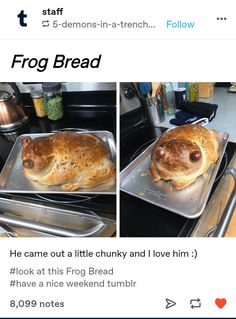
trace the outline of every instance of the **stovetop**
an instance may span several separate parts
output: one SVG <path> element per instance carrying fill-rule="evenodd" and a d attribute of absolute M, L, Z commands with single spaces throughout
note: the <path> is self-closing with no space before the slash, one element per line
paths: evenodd
<path fill-rule="evenodd" d="M 125 237 L 181 237 L 190 236 L 191 232 L 199 219 L 188 219 L 164 209 L 146 202 L 121 191 L 120 194 L 120 236 Z M 122 170 L 144 150 L 163 133 L 165 132 L 166 128 L 158 127 L 152 127 L 143 121 L 140 110 L 136 110 L 125 114 L 121 117 L 121 130 L 120 153 L 120 165 Z M 211 196 L 217 185 L 223 172 L 233 155 L 235 150 L 235 143 L 228 143 L 216 180 L 211 192 Z"/>
<path fill-rule="evenodd" d="M 89 94 L 89 102 L 83 95 L 82 98 L 83 105 L 76 105 L 71 97 L 66 96 L 63 100 L 69 103 L 65 105 L 64 115 L 63 119 L 54 122 L 50 121 L 46 118 L 41 119 L 36 117 L 33 107 L 29 106 L 25 108 L 30 120 L 28 123 L 14 131 L 5 133 L 0 132 L 0 171 L 5 163 L 17 137 L 20 135 L 30 133 L 47 133 L 65 129 L 74 130 L 106 130 L 112 132 L 115 138 L 116 130 L 116 108 L 114 104 L 105 104 L 106 99 L 95 96 L 94 99 L 91 99 L 92 94 Z M 81 195 L 74 194 L 68 195 L 59 195 L 17 194 L 1 194 L 0 197 L 4 197 L 36 202 L 37 203 L 45 203 L 50 206 L 78 210 L 87 214 L 96 214 L 100 216 L 115 219 L 116 211 L 116 199 L 115 195 L 89 195 L 85 194 Z M 115 96 L 108 98 L 109 101 L 115 101 Z M 96 101 L 103 105 L 95 105 Z M 86 101 L 88 101 L 88 105 L 84 105 Z"/>

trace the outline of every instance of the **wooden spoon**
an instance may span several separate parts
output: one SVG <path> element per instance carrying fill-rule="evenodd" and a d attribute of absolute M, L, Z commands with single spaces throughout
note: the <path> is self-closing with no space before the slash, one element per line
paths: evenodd
<path fill-rule="evenodd" d="M 156 96 L 158 91 L 159 91 L 159 90 L 161 86 L 161 82 L 153 82 L 151 83 L 152 87 L 152 97 Z"/>

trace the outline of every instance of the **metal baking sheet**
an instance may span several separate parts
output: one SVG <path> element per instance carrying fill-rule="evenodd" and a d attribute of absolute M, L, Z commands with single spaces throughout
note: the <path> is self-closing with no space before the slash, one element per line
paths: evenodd
<path fill-rule="evenodd" d="M 40 134 L 24 134 L 18 137 L 4 166 L 0 175 L 0 192 L 17 193 L 64 193 L 73 194 L 77 193 L 98 194 L 115 194 L 116 190 L 115 184 L 111 186 L 111 185 L 102 184 L 92 188 L 82 188 L 77 191 L 70 192 L 66 192 L 62 190 L 60 186 L 51 186 L 43 185 L 37 182 L 30 181 L 24 176 L 23 171 L 21 155 L 22 148 L 21 143 L 22 139 L 26 137 L 31 137 L 32 139 L 40 137 L 45 137 L 50 135 L 54 133 L 42 133 Z M 77 132 L 77 134 L 94 134 L 103 140 L 108 149 L 110 153 L 111 158 L 114 164 L 116 163 L 116 149 L 115 144 L 114 137 L 112 133 L 108 131 L 88 131 L 86 132 Z"/>
<path fill-rule="evenodd" d="M 151 145 L 122 171 L 120 175 L 121 190 L 129 194 L 153 204 L 188 218 L 196 218 L 200 216 L 204 209 L 206 204 L 215 179 L 218 170 L 227 144 L 229 134 L 222 132 L 217 132 L 219 144 L 219 158 L 216 164 L 210 166 L 207 172 L 203 175 L 198 177 L 194 183 L 181 190 L 173 190 L 169 182 L 162 180 L 155 182 L 153 181 L 149 173 L 149 166 L 151 153 L 156 141 Z"/>

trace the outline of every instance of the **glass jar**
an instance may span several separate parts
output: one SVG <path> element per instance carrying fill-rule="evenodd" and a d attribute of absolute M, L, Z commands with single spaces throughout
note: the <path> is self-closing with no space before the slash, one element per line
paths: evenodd
<path fill-rule="evenodd" d="M 47 115 L 50 120 L 54 120 L 55 121 L 61 119 L 63 116 L 63 107 L 62 96 L 61 83 L 46 82 L 42 84 L 42 85 L 46 110 Z"/>
<path fill-rule="evenodd" d="M 198 102 L 199 89 L 198 84 L 197 82 L 192 82 L 190 83 L 189 94 L 189 101 L 192 102 Z"/>
<path fill-rule="evenodd" d="M 47 116 L 45 108 L 43 95 L 42 91 L 36 90 L 33 91 L 31 91 L 31 98 L 32 98 L 35 110 L 37 116 L 41 118 Z"/>
<path fill-rule="evenodd" d="M 173 86 L 171 82 L 166 82 L 164 83 L 163 84 L 163 95 L 165 106 L 166 113 L 170 116 L 175 114 L 176 110 L 175 98 L 175 94 L 173 88 Z"/>

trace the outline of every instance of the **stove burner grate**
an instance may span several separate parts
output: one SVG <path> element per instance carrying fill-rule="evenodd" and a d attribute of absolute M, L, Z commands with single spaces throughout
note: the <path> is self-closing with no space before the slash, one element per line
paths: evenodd
<path fill-rule="evenodd" d="M 221 164 L 221 166 L 219 170 L 218 171 L 216 178 L 214 182 L 215 183 L 221 178 L 225 171 L 228 165 L 228 156 L 226 152 L 225 152 L 222 159 Z M 223 164 L 223 168 L 222 166 Z"/>
<path fill-rule="evenodd" d="M 48 202 L 63 204 L 69 204 L 86 202 L 90 201 L 95 198 L 99 196 L 100 195 L 76 195 L 68 195 L 72 198 L 69 198 L 65 200 L 65 197 L 59 198 L 61 197 L 53 195 L 47 194 L 34 194 L 38 197 Z"/>
<path fill-rule="evenodd" d="M 59 129 L 53 130 L 50 132 L 55 133 L 62 131 L 62 132 L 64 131 L 68 131 L 83 132 L 87 132 L 91 131 L 89 129 L 75 128 L 61 128 Z"/>
<path fill-rule="evenodd" d="M 129 162 L 131 163 L 132 161 L 144 151 L 148 148 L 147 147 L 151 145 L 153 141 L 154 143 L 154 141 L 158 139 L 156 137 L 152 139 L 147 142 L 141 146 L 135 151 L 131 157 Z"/>

